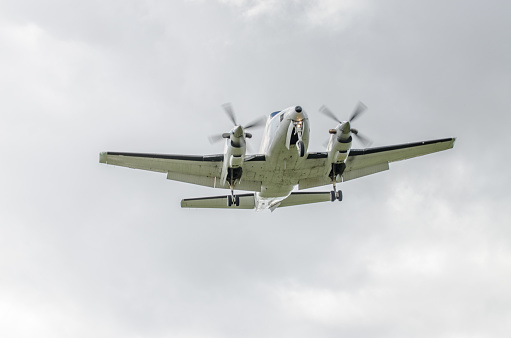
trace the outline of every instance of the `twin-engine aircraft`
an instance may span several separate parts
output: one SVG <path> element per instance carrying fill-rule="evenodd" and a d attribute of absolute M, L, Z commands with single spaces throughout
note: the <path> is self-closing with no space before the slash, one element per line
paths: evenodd
<path fill-rule="evenodd" d="M 231 106 L 227 104 L 223 107 L 235 126 L 230 132 L 211 138 L 211 140 L 225 139 L 224 154 L 202 156 L 116 152 L 100 152 L 100 163 L 166 173 L 167 179 L 216 188 L 230 189 L 230 195 L 185 199 L 181 200 L 181 208 L 217 208 L 271 210 L 282 207 L 329 201 L 342 201 L 342 191 L 337 190 L 337 184 L 346 181 L 387 170 L 390 162 L 407 159 L 449 149 L 454 146 L 455 138 L 447 138 L 389 146 L 359 149 L 352 149 L 352 136 L 356 137 L 366 145 L 370 142 L 350 125 L 367 108 L 360 102 L 348 121 L 341 121 L 329 110 L 323 106 L 320 111 L 339 123 L 335 128 L 329 130 L 330 138 L 325 152 L 308 152 L 310 129 L 308 116 L 301 106 L 293 106 L 270 114 L 265 123 L 265 129 L 259 154 L 246 155 L 246 140 L 253 136 L 245 130 L 262 125 L 265 121 L 257 121 L 243 127 L 237 123 Z M 300 190 L 332 184 L 332 190 L 323 192 L 309 192 L 293 191 L 296 186 Z M 251 192 L 241 194 L 235 193 L 239 190 Z"/>

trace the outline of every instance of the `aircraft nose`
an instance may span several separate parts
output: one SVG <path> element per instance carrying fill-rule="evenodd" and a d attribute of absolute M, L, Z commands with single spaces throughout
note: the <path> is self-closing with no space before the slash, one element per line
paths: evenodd
<path fill-rule="evenodd" d="M 288 116 L 291 120 L 298 121 L 303 119 L 306 118 L 306 114 L 303 110 L 301 106 L 295 106 L 293 110 L 291 110 L 288 114 Z"/>

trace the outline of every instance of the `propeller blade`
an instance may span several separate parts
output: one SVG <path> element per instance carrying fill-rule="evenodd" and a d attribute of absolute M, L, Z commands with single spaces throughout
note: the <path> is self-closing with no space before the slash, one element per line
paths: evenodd
<path fill-rule="evenodd" d="M 222 105 L 226 113 L 234 125 L 237 126 L 236 118 L 233 110 L 232 105 L 231 103 L 226 103 Z"/>
<path fill-rule="evenodd" d="M 212 135 L 208 137 L 209 140 L 211 144 L 217 143 L 223 139 L 229 138 L 230 137 L 230 133 L 224 133 L 222 134 Z"/>
<path fill-rule="evenodd" d="M 266 121 L 266 118 L 262 117 L 260 118 L 255 120 L 248 124 L 244 126 L 244 129 L 256 128 L 261 126 L 265 125 Z"/>
<path fill-rule="evenodd" d="M 351 122 L 355 120 L 355 119 L 367 109 L 367 106 L 361 102 L 359 102 L 359 103 L 355 109 L 352 115 L 349 120 L 349 122 Z"/>
<path fill-rule="evenodd" d="M 220 142 L 223 138 L 224 137 L 220 134 L 221 135 L 212 135 L 208 137 L 209 142 L 212 144 L 214 144 Z"/>
<path fill-rule="evenodd" d="M 363 146 L 367 147 L 371 145 L 373 142 L 372 140 L 367 137 L 362 135 L 357 131 L 355 130 L 356 132 L 357 133 L 353 132 L 351 133 L 361 142 Z"/>
<path fill-rule="evenodd" d="M 327 116 L 328 117 L 339 123 L 341 123 L 343 122 L 339 120 L 324 104 L 320 109 L 320 112 Z"/>

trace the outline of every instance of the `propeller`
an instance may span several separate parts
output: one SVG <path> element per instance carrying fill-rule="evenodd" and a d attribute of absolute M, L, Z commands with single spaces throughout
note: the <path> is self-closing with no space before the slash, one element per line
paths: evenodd
<path fill-rule="evenodd" d="M 257 119 L 244 126 L 242 126 L 237 123 L 236 116 L 232 107 L 232 103 L 225 103 L 222 107 L 229 118 L 235 127 L 241 127 L 245 135 L 246 138 L 252 138 L 252 134 L 244 132 L 246 130 L 255 128 L 263 126 L 265 123 L 265 118 L 263 117 Z M 227 133 L 224 133 L 210 136 L 209 139 L 210 143 L 216 143 L 225 138 L 230 138 L 231 132 Z"/>
<path fill-rule="evenodd" d="M 355 120 L 363 113 L 367 110 L 367 106 L 361 102 L 359 102 L 348 121 L 351 124 Z M 350 131 L 364 146 L 368 146 L 373 143 L 369 138 L 363 135 L 355 128 L 351 128 Z M 331 119 L 341 124 L 343 123 L 333 112 L 324 105 L 320 108 L 320 112 L 322 113 Z M 330 132 L 335 131 L 335 128 Z"/>

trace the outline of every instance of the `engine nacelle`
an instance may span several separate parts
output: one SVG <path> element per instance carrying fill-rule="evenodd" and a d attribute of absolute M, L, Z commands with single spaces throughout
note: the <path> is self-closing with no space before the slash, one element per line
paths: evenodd
<path fill-rule="evenodd" d="M 234 168 L 241 167 L 244 159 L 244 156 L 242 155 L 231 155 L 229 158 L 229 166 L 230 168 Z"/>
<path fill-rule="evenodd" d="M 241 180 L 242 168 L 246 152 L 246 135 L 241 126 L 236 126 L 229 134 L 224 150 L 224 164 L 222 170 L 221 182 L 225 183 L 227 181 L 230 186 L 234 186 L 235 182 Z"/>
<path fill-rule="evenodd" d="M 342 163 L 346 160 L 349 154 L 349 150 L 351 149 L 352 140 L 349 122 L 343 122 L 337 126 L 337 128 L 330 130 L 331 137 L 327 147 L 328 157 L 329 163 L 333 164 L 337 164 Z"/>

